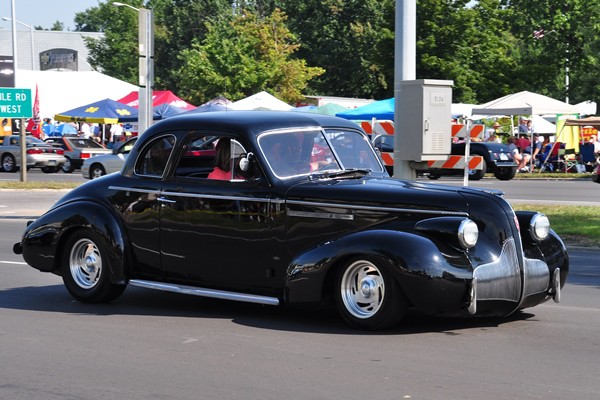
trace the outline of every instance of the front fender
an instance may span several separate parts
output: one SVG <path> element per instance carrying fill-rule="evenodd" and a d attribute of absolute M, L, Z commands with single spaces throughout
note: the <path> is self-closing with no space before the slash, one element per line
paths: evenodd
<path fill-rule="evenodd" d="M 44 272 L 50 272 L 60 275 L 60 262 L 62 253 L 65 249 L 62 245 L 72 231 L 84 228 L 92 230 L 104 238 L 108 247 L 108 264 L 110 268 L 110 274 L 111 282 L 118 284 L 126 283 L 125 260 L 125 232 L 117 218 L 106 206 L 90 201 L 80 201 L 76 203 L 66 203 L 49 211 L 31 223 L 24 232 L 22 241 L 23 257 L 28 264 L 37 269 Z"/>
<path fill-rule="evenodd" d="M 285 301 L 291 303 L 314 303 L 322 301 L 333 289 L 334 278 L 336 269 L 342 266 L 351 258 L 362 256 L 374 257 L 385 262 L 391 266 L 391 272 L 410 302 L 419 308 L 433 312 L 445 312 L 449 309 L 461 309 L 467 300 L 467 284 L 472 278 L 472 268 L 465 255 L 461 256 L 457 253 L 454 257 L 442 254 L 436 245 L 429 238 L 410 233 L 386 230 L 372 230 L 351 234 L 334 241 L 328 242 L 307 251 L 295 258 L 287 270 L 286 280 Z"/>

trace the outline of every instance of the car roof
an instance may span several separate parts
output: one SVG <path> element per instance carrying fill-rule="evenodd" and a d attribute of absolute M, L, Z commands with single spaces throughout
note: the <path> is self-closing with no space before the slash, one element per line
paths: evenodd
<path fill-rule="evenodd" d="M 332 128 L 360 129 L 358 125 L 350 121 L 337 117 L 322 114 L 288 111 L 256 111 L 220 111 L 200 113 L 181 114 L 161 121 L 151 126 L 143 135 L 153 135 L 166 130 L 183 129 L 196 129 L 204 124 L 209 125 L 218 125 L 220 129 L 245 133 L 251 135 L 255 135 L 261 132 L 277 129 L 310 127 L 321 126 Z"/>

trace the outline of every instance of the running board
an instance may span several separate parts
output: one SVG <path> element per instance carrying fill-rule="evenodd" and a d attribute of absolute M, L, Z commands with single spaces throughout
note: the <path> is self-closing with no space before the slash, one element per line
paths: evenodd
<path fill-rule="evenodd" d="M 182 285 L 176 284 L 133 279 L 129 281 L 129 284 L 133 286 L 182 294 L 213 298 L 245 302 L 269 305 L 279 305 L 279 299 L 272 297 L 233 292 Z"/>

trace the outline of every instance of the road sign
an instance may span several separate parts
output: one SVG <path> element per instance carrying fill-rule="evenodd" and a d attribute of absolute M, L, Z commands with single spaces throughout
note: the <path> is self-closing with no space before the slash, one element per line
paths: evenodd
<path fill-rule="evenodd" d="M 0 88 L 0 118 L 32 118 L 32 102 L 31 89 L 7 88 Z"/>

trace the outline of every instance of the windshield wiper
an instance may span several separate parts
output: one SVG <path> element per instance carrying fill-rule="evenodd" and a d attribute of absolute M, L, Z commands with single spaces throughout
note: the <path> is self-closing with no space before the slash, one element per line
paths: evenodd
<path fill-rule="evenodd" d="M 352 168 L 350 169 L 330 171 L 322 171 L 321 173 L 311 174 L 311 178 L 312 177 L 319 179 L 324 179 L 322 178 L 329 179 L 333 178 L 342 179 L 353 179 L 362 177 L 371 174 L 371 169 Z"/>

